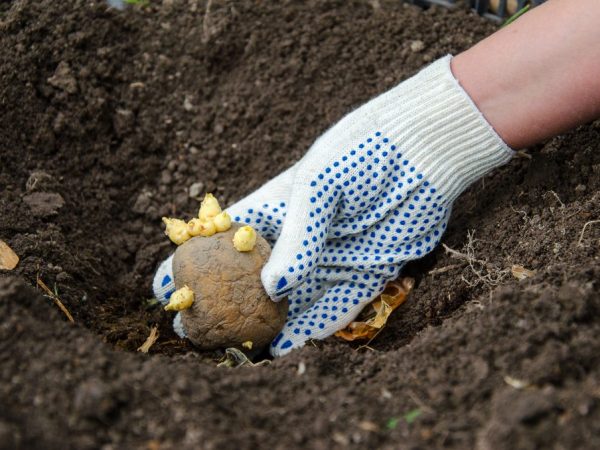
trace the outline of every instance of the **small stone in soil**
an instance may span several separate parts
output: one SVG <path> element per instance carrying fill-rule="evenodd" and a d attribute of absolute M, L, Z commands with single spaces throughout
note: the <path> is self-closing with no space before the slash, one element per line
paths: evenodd
<path fill-rule="evenodd" d="M 412 52 L 416 53 L 420 52 L 425 49 L 425 44 L 420 40 L 415 40 L 411 42 L 410 47 Z"/>
<path fill-rule="evenodd" d="M 73 94 L 77 92 L 77 81 L 73 76 L 71 70 L 69 66 L 65 61 L 61 61 L 57 67 L 52 77 L 48 78 L 48 83 L 54 87 L 62 90 L 68 93 Z"/>
<path fill-rule="evenodd" d="M 54 187 L 56 183 L 54 179 L 51 175 L 44 171 L 38 170 L 40 171 L 32 171 L 26 183 L 26 188 L 27 192 L 43 191 L 50 187 Z"/>
<path fill-rule="evenodd" d="M 28 205 L 31 210 L 33 215 L 37 217 L 45 217 L 55 215 L 58 211 L 65 204 L 63 197 L 57 193 L 35 192 L 24 197 L 23 196 L 23 201 Z"/>
<path fill-rule="evenodd" d="M 204 183 L 202 182 L 195 182 L 190 186 L 188 191 L 189 193 L 189 197 L 194 198 L 196 198 L 195 199 L 200 197 L 204 190 Z"/>
<path fill-rule="evenodd" d="M 147 191 L 142 191 L 138 196 L 132 208 L 132 211 L 139 214 L 143 214 L 147 211 L 151 204 L 151 200 L 152 196 L 151 192 Z"/>
<path fill-rule="evenodd" d="M 184 100 L 183 107 L 185 111 L 189 112 L 193 110 L 194 108 L 194 106 L 191 101 L 190 97 L 186 96 Z"/>

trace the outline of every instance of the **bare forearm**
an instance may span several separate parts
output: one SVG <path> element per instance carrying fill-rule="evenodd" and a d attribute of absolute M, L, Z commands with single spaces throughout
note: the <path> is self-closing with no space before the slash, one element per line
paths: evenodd
<path fill-rule="evenodd" d="M 500 30 L 470 49 L 456 56 L 452 62 L 453 73 L 487 119 L 508 145 L 515 149 L 528 146 L 555 135 L 600 116 L 600 0 L 552 0 L 527 13 L 512 24 Z"/>

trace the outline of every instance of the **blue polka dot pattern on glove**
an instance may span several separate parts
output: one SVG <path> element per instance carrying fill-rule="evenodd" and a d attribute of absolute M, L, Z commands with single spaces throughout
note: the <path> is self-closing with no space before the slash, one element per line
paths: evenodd
<path fill-rule="evenodd" d="M 298 225 L 291 233 L 302 236 L 296 242 L 291 255 L 286 255 L 286 262 L 293 262 L 282 270 L 276 271 L 276 276 L 265 283 L 270 285 L 274 298 L 286 295 L 319 266 L 336 266 L 374 273 L 388 278 L 396 272 L 395 267 L 402 262 L 422 256 L 436 246 L 445 228 L 450 209 L 449 204 L 401 151 L 378 131 L 372 136 L 327 165 L 321 172 L 314 174 L 304 192 L 308 207 L 303 213 L 305 221 L 295 220 Z M 260 219 L 250 208 L 245 215 L 249 223 L 255 223 Z"/>

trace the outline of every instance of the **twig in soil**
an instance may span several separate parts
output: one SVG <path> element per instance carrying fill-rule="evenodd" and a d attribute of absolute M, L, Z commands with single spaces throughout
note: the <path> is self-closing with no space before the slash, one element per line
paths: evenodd
<path fill-rule="evenodd" d="M 376 432 L 380 431 L 380 427 L 376 424 L 375 423 L 370 421 L 364 420 L 365 421 L 361 421 L 358 425 L 361 430 L 368 432 Z"/>
<path fill-rule="evenodd" d="M 202 43 L 207 43 L 210 39 L 212 32 L 210 29 L 210 24 L 211 20 L 210 16 L 212 3 L 212 0 L 208 0 L 206 5 L 205 10 L 204 16 L 202 24 L 202 37 L 201 39 Z"/>
<path fill-rule="evenodd" d="M 366 344 L 363 344 L 356 348 L 355 351 L 358 351 L 364 349 L 369 350 L 373 352 L 377 352 L 377 350 L 370 346 Z"/>
<path fill-rule="evenodd" d="M 408 389 L 407 392 L 408 395 L 418 407 L 422 410 L 433 414 L 434 410 L 425 404 L 412 390 Z"/>
<path fill-rule="evenodd" d="M 522 389 L 532 386 L 529 382 L 522 380 L 517 379 L 507 375 L 504 378 L 505 383 L 512 387 L 516 389 Z"/>
<path fill-rule="evenodd" d="M 372 351 L 376 352 L 378 351 L 370 346 L 371 343 L 378 335 L 383 329 L 383 327 L 376 332 L 374 336 L 373 336 L 364 344 L 363 344 L 356 348 L 356 351 L 359 351 L 363 349 L 371 350 Z"/>
<path fill-rule="evenodd" d="M 474 252 L 472 246 L 472 234 L 469 233 L 468 236 L 469 241 L 467 244 L 467 253 L 460 252 L 449 247 L 445 244 L 442 244 L 447 253 L 448 253 L 453 257 L 458 259 L 462 259 L 471 265 L 471 264 L 476 263 L 486 267 L 490 265 L 487 261 L 481 260 L 474 258 L 473 254 Z"/>
<path fill-rule="evenodd" d="M 156 325 L 152 327 L 149 335 L 145 341 L 137 350 L 138 351 L 144 353 L 148 353 L 149 350 L 159 337 L 158 327 Z"/>
<path fill-rule="evenodd" d="M 181 343 L 183 339 L 172 339 L 174 340 L 165 341 L 161 343 L 162 346 L 171 345 L 181 344 Z"/>
<path fill-rule="evenodd" d="M 560 217 L 561 226 L 560 230 L 562 235 L 566 235 L 566 228 L 565 224 L 566 220 L 572 216 L 565 217 L 566 211 L 566 207 L 556 192 L 552 190 L 548 190 L 543 196 L 546 197 L 547 194 L 552 194 L 555 198 L 559 204 L 559 211 L 561 212 Z M 554 213 L 555 207 L 548 207 L 553 215 Z"/>
<path fill-rule="evenodd" d="M 585 223 L 581 231 L 579 239 L 577 244 L 578 246 L 582 246 L 582 244 L 584 236 L 585 231 L 588 226 L 591 225 L 595 224 L 600 223 L 600 220 L 593 220 Z"/>
<path fill-rule="evenodd" d="M 526 211 L 516 209 L 511 203 L 510 207 L 512 211 L 516 213 L 521 215 L 524 223 L 524 225 L 528 225 L 530 227 L 535 227 L 541 230 L 543 230 L 546 228 L 543 222 L 536 223 L 533 219 L 529 217 Z M 553 212 L 553 208 L 551 206 L 550 210 Z"/>
<path fill-rule="evenodd" d="M 473 287 L 477 286 L 477 283 L 475 283 L 471 282 L 464 277 L 464 275 L 461 275 L 461 279 L 467 286 L 472 288 Z"/>
<path fill-rule="evenodd" d="M 582 212 L 582 208 L 580 208 L 565 218 L 565 220 L 568 220 L 573 217 L 581 213 Z"/>
<path fill-rule="evenodd" d="M 527 152 L 528 151 L 522 150 L 520 150 L 515 153 L 516 158 L 517 157 L 532 160 L 532 155 Z"/>
<path fill-rule="evenodd" d="M 510 207 L 512 211 L 523 216 L 521 217 L 526 224 L 529 220 L 528 213 L 523 210 L 518 210 L 511 204 L 510 203 Z"/>
<path fill-rule="evenodd" d="M 454 264 L 435 269 L 432 270 L 427 273 L 427 275 L 433 275 L 445 273 L 456 268 L 461 268 L 464 264 L 465 263 L 461 263 L 457 264 Z"/>
<path fill-rule="evenodd" d="M 363 350 L 361 349 L 365 348 L 368 350 L 372 350 L 370 351 L 374 352 L 378 351 L 376 350 L 372 347 L 369 345 L 377 336 L 383 329 L 383 327 L 379 329 L 375 335 L 364 344 L 360 345 L 357 348 L 356 346 L 356 351 Z"/>
<path fill-rule="evenodd" d="M 475 254 L 474 245 L 475 241 L 473 232 L 469 231 L 467 234 L 468 241 L 465 247 L 466 252 L 462 252 L 452 249 L 443 243 L 442 245 L 448 254 L 449 253 L 451 257 L 462 260 L 467 262 L 472 272 L 478 279 L 475 283 L 469 282 L 463 277 L 462 278 L 470 287 L 475 286 L 480 282 L 481 282 L 489 286 L 496 286 L 500 284 L 508 274 L 508 269 L 500 269 L 486 261 L 475 258 Z"/>
<path fill-rule="evenodd" d="M 551 190 L 547 191 L 552 194 L 557 200 L 560 205 L 561 208 L 565 208 L 565 204 L 563 203 L 558 195 L 555 191 Z"/>
<path fill-rule="evenodd" d="M 42 280 L 38 275 L 36 282 L 38 286 L 45 292 L 47 296 L 53 300 L 56 305 L 60 308 L 70 322 L 74 323 L 74 319 L 68 310 L 59 298 L 58 295 L 51 291 L 48 287 Z"/>

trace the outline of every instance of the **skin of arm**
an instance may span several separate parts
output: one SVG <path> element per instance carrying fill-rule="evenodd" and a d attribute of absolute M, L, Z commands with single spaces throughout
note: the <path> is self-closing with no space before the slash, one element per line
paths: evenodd
<path fill-rule="evenodd" d="M 488 121 L 507 144 L 514 149 L 526 147 L 592 120 L 600 116 L 600 0 L 550 0 L 527 13 L 511 24 L 493 34 L 468 50 L 453 58 L 451 66 L 454 75 Z"/>

